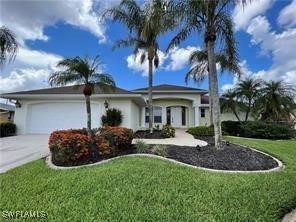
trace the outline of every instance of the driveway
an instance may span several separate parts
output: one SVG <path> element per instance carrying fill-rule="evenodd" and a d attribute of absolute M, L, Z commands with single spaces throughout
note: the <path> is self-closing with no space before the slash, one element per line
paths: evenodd
<path fill-rule="evenodd" d="M 8 170 L 32 161 L 39 159 L 48 155 L 49 154 L 48 145 L 48 141 L 49 135 L 21 135 L 15 136 L 10 137 L 0 138 L 0 173 L 4 173 Z"/>

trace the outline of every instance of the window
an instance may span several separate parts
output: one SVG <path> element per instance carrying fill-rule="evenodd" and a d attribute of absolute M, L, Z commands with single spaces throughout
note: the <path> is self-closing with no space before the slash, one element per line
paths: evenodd
<path fill-rule="evenodd" d="M 182 125 L 185 126 L 186 124 L 186 108 L 184 107 L 182 107 Z"/>
<path fill-rule="evenodd" d="M 171 107 L 167 107 L 166 109 L 167 115 L 167 124 L 170 125 L 171 123 Z"/>
<path fill-rule="evenodd" d="M 162 123 L 162 107 L 153 107 L 153 113 L 154 119 L 154 123 Z M 148 123 L 149 123 L 149 111 L 147 107 L 146 109 L 145 122 Z"/>
<path fill-rule="evenodd" d="M 201 108 L 201 117 L 205 117 L 205 109 L 203 108 Z"/>

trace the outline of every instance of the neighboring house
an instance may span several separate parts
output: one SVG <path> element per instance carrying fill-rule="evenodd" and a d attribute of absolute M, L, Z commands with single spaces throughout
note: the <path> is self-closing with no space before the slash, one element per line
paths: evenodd
<path fill-rule="evenodd" d="M 0 122 L 13 122 L 14 120 L 15 106 L 9 104 L 1 103 L 0 104 Z"/>
<path fill-rule="evenodd" d="M 18 105 L 16 109 L 15 120 L 18 130 L 17 134 L 40 133 L 48 133 L 58 129 L 81 128 L 86 126 L 86 109 L 83 91 L 83 86 L 69 86 L 63 87 L 26 91 L 3 94 L 0 97 L 16 100 Z M 204 102 L 205 98 L 206 90 L 181 86 L 169 85 L 158 85 L 153 87 L 154 125 L 160 127 L 165 124 L 170 124 L 177 128 L 185 128 L 203 125 L 209 125 L 208 110 L 209 105 Z M 103 92 L 97 85 L 91 98 L 92 114 L 92 128 L 101 127 L 101 117 L 105 112 L 106 108 L 116 108 L 122 111 L 123 117 L 122 126 L 136 130 L 148 127 L 148 114 L 146 105 L 148 98 L 148 92 L 147 88 L 143 88 L 130 91 L 118 88 L 113 91 L 107 92 Z M 226 114 L 227 115 L 223 120 L 229 119 L 234 119 L 232 114 Z"/>

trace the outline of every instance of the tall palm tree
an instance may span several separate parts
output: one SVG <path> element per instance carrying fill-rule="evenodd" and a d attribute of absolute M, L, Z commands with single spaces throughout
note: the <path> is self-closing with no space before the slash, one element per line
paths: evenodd
<path fill-rule="evenodd" d="M 260 79 L 248 78 L 244 80 L 242 80 L 237 84 L 236 89 L 237 95 L 240 101 L 241 102 L 245 104 L 246 104 L 245 109 L 246 113 L 244 122 L 245 121 L 247 121 L 250 113 L 254 107 L 254 105 L 259 94 L 259 90 L 262 85 L 262 81 Z"/>
<path fill-rule="evenodd" d="M 87 57 L 83 58 L 76 56 L 78 57 L 64 59 L 57 63 L 57 67 L 62 69 L 59 71 L 57 71 L 51 74 L 49 78 L 49 83 L 51 86 L 55 85 L 59 86 L 63 86 L 70 83 L 74 83 L 77 85 L 84 84 L 83 93 L 85 97 L 87 114 L 87 129 L 89 134 L 91 134 L 91 112 L 90 97 L 94 90 L 94 85 L 99 85 L 103 90 L 114 89 L 115 83 L 113 79 L 110 74 L 105 73 L 101 73 L 97 71 L 98 67 L 102 64 L 99 59 L 99 56 L 97 56 L 92 60 Z"/>
<path fill-rule="evenodd" d="M 219 46 L 225 50 L 225 54 L 231 62 L 237 54 L 237 49 L 233 31 L 233 25 L 229 6 L 236 1 L 234 0 L 179 0 L 174 6 L 174 10 L 181 19 L 183 26 L 181 30 L 172 40 L 169 45 L 168 50 L 173 47 L 180 44 L 184 40 L 193 32 L 202 33 L 205 46 L 207 52 L 211 90 L 211 100 L 213 104 L 213 120 L 215 136 L 215 146 L 217 149 L 221 148 L 222 139 L 221 120 L 220 105 L 219 101 L 218 84 L 216 65 L 216 56 L 215 49 Z"/>
<path fill-rule="evenodd" d="M 0 62 L 0 67 L 4 66 L 4 65 L 7 61 L 8 63 L 14 60 L 15 57 L 18 49 L 18 44 L 15 37 L 14 33 L 6 27 L 4 26 L 3 25 L 0 29 L 0 57 L 1 55 Z"/>
<path fill-rule="evenodd" d="M 222 94 L 221 99 L 221 112 L 228 111 L 229 113 L 229 111 L 233 112 L 239 122 L 241 121 L 238 115 L 238 110 L 237 110 L 240 106 L 238 101 L 236 100 L 237 96 L 237 94 L 235 90 L 228 90 Z"/>
<path fill-rule="evenodd" d="M 296 102 L 295 104 L 296 92 L 295 87 L 292 86 L 281 81 L 271 81 L 269 82 L 265 82 L 264 85 L 260 91 L 260 95 L 256 103 L 256 109 L 261 116 L 261 120 L 266 121 L 272 121 L 276 122 L 281 121 L 289 121 L 292 116 L 296 117 L 295 108 L 296 110 Z"/>
<path fill-rule="evenodd" d="M 211 83 L 210 76 L 208 74 L 209 70 L 208 61 L 207 51 L 205 50 L 197 50 L 193 52 L 192 52 L 189 58 L 189 64 L 191 68 L 190 69 L 185 75 L 185 81 L 187 84 L 190 78 L 191 78 L 195 81 L 193 82 L 199 83 L 201 82 L 208 76 L 209 80 L 209 90 L 210 120 L 210 125 L 213 125 L 212 103 L 211 98 L 211 86 L 210 81 Z M 218 53 L 216 56 L 216 61 L 220 66 L 221 74 L 225 71 L 236 74 L 239 78 L 242 74 L 241 68 L 239 64 L 238 55 L 237 55 L 230 61 L 226 55 L 222 53 Z"/>
<path fill-rule="evenodd" d="M 149 123 L 149 127 L 151 134 L 153 131 L 153 106 L 152 101 L 153 69 L 153 63 L 155 68 L 157 68 L 159 64 L 159 58 L 158 53 L 159 47 L 158 40 L 159 36 L 171 29 L 175 25 L 173 19 L 171 19 L 170 14 L 167 9 L 170 2 L 165 0 L 158 0 L 146 1 L 142 7 L 134 0 L 122 0 L 118 6 L 106 11 L 106 15 L 110 15 L 114 21 L 118 21 L 128 28 L 130 35 L 127 39 L 118 41 L 115 47 L 128 47 L 133 46 L 135 56 L 137 55 L 140 49 L 144 50 L 141 55 L 141 63 L 143 63 L 147 56 L 148 62 L 148 97 Z"/>

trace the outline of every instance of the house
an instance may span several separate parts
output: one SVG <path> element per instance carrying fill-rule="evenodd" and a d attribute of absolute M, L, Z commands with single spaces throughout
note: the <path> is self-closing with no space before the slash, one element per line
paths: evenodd
<path fill-rule="evenodd" d="M 24 134 L 49 133 L 58 129 L 81 128 L 86 126 L 86 109 L 83 91 L 83 85 L 79 86 L 70 86 L 18 92 L 2 94 L 1 97 L 16 101 L 15 123 L 18 129 L 17 134 Z M 206 101 L 207 90 L 181 86 L 161 84 L 153 87 L 154 125 L 160 127 L 165 124 L 169 124 L 177 128 L 185 128 L 203 125 L 209 125 L 209 105 Z M 107 108 L 116 108 L 122 111 L 123 117 L 122 126 L 136 130 L 148 127 L 148 111 L 146 106 L 148 99 L 148 88 L 142 88 L 130 91 L 119 88 L 113 90 L 103 91 L 99 86 L 95 86 L 93 95 L 91 96 L 92 120 L 92 128 L 101 127 L 101 117 Z M 229 114 L 222 120 L 230 119 L 234 119 L 233 115 Z"/>
<path fill-rule="evenodd" d="M 0 122 L 13 122 L 14 120 L 15 106 L 9 104 L 1 103 L 0 104 Z"/>

